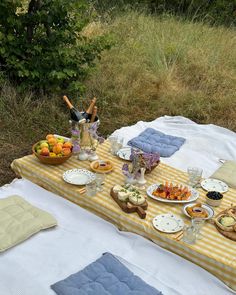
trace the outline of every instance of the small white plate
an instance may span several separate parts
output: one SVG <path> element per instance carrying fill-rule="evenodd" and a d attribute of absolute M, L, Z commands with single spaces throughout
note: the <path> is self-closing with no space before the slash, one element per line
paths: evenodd
<path fill-rule="evenodd" d="M 130 161 L 131 151 L 131 147 L 123 147 L 125 148 L 121 148 L 117 153 L 117 156 L 122 159 L 129 161 Z"/>
<path fill-rule="evenodd" d="M 95 174 L 85 169 L 70 169 L 72 170 L 67 170 L 67 171 L 63 173 L 63 180 L 67 182 L 68 183 L 76 185 L 85 185 L 91 182 L 96 179 Z"/>
<path fill-rule="evenodd" d="M 191 192 L 191 194 L 188 200 L 171 200 L 158 197 L 153 195 L 152 193 L 157 189 L 160 184 L 161 183 L 156 183 L 158 184 L 154 184 L 148 187 L 146 192 L 148 196 L 156 200 L 161 202 L 172 203 L 187 203 L 195 201 L 199 196 L 199 192 L 191 187 L 187 186 L 188 188 Z"/>
<path fill-rule="evenodd" d="M 174 233 L 179 231 L 183 229 L 184 225 L 184 224 L 183 220 L 179 217 L 171 213 L 169 213 L 165 214 L 157 215 L 153 220 L 153 226 L 158 230 L 162 232 L 169 233 Z"/>
<path fill-rule="evenodd" d="M 204 218 L 202 218 L 206 220 L 212 218 L 214 215 L 214 210 L 209 206 L 205 204 L 202 204 L 201 207 L 205 209 L 205 211 L 206 209 L 208 213 L 208 217 Z M 198 203 L 190 203 L 192 204 L 187 204 L 183 206 L 183 211 L 185 215 L 191 218 L 192 218 L 188 213 L 186 209 L 189 207 L 196 205 Z"/>
<path fill-rule="evenodd" d="M 228 185 L 222 181 L 216 179 L 210 178 L 202 181 L 201 184 L 202 188 L 207 191 L 216 191 L 222 193 L 224 193 L 228 191 Z"/>

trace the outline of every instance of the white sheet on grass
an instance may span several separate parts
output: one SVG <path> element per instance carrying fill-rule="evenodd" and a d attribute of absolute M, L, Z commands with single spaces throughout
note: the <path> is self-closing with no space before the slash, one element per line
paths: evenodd
<path fill-rule="evenodd" d="M 232 293 L 222 282 L 201 268 L 161 248 L 149 241 L 137 235 L 118 231 L 113 225 L 92 214 L 76 205 L 45 190 L 26 180 L 17 180 L 11 184 L 0 188 L 0 199 L 13 194 L 18 194 L 34 205 L 53 214 L 58 221 L 58 227 L 40 232 L 21 244 L 5 252 L 0 254 L 0 295 L 51 295 L 55 294 L 49 286 L 59 280 L 63 279 L 69 275 L 78 271 L 108 251 L 122 258 L 121 261 L 144 280 L 163 292 L 164 295 L 224 295 Z M 184 117 L 162 117 L 152 122 L 138 122 L 135 126 L 121 128 L 114 133 L 127 140 L 137 135 L 147 127 L 152 127 L 169 134 L 186 137 L 187 141 L 181 149 L 170 158 L 163 161 L 181 169 L 186 169 L 187 166 L 196 165 L 204 168 L 205 175 L 210 174 L 219 166 L 218 158 L 236 159 L 236 134 L 230 131 L 213 125 L 198 125 Z"/>
<path fill-rule="evenodd" d="M 164 116 L 150 122 L 145 122 L 141 121 L 134 125 L 127 127 L 123 127 L 117 130 L 112 134 L 124 139 L 124 145 L 132 138 L 137 136 L 148 127 L 155 129 L 170 135 L 185 137 L 186 141 L 182 147 L 175 154 L 168 158 L 161 158 L 161 161 L 174 167 L 186 171 L 188 166 L 197 166 L 203 168 L 203 176 L 208 177 L 213 174 L 216 169 L 220 167 L 219 159 L 236 160 L 236 133 L 224 128 L 212 124 L 206 125 L 200 125 L 184 117 L 178 116 L 170 117 L 172 116 Z"/>
<path fill-rule="evenodd" d="M 120 260 L 131 270 L 153 286 L 162 291 L 164 295 L 221 295 L 232 294 L 222 282 L 204 270 L 182 258 L 163 249 L 138 235 L 118 231 L 116 227 L 91 213 L 68 201 L 41 188 L 26 180 L 16 180 L 12 184 L 0 188 L 0 199 L 12 194 L 19 194 L 34 205 L 52 214 L 58 220 L 58 227 L 40 232 L 24 242 L 0 254 L 0 295 L 53 295 L 54 293 L 49 286 L 54 283 L 81 269 L 98 258 L 105 252 L 110 252 L 123 258 Z"/>

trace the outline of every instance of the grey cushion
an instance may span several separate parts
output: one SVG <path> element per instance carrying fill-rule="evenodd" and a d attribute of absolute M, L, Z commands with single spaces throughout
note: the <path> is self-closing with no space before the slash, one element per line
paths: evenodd
<path fill-rule="evenodd" d="M 109 253 L 105 253 L 103 256 L 80 271 L 70 276 L 64 280 L 58 282 L 50 287 L 59 295 L 161 295 L 162 293 L 158 291 L 143 281 L 143 280 L 136 276 L 117 259 L 113 255 Z"/>
<path fill-rule="evenodd" d="M 128 142 L 128 145 L 138 148 L 147 153 L 159 153 L 161 157 L 169 157 L 175 153 L 182 146 L 185 141 L 185 139 L 181 137 L 177 137 L 165 134 L 152 128 L 147 128 L 140 134 L 136 137 L 132 139 Z"/>

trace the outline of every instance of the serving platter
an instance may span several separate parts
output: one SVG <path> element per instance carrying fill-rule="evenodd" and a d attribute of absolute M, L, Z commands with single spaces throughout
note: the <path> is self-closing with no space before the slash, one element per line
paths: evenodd
<path fill-rule="evenodd" d="M 184 225 L 183 219 L 179 217 L 174 214 L 170 213 L 165 214 L 157 215 L 153 220 L 153 226 L 158 230 L 162 232 L 169 233 L 174 233 L 179 231 L 183 229 Z"/>
<path fill-rule="evenodd" d="M 64 181 L 71 184 L 76 185 L 85 185 L 95 180 L 95 174 L 88 170 L 84 169 L 73 169 L 65 171 L 62 176 Z"/>
<path fill-rule="evenodd" d="M 216 191 L 222 193 L 224 193 L 228 191 L 228 185 L 222 181 L 217 179 L 210 178 L 202 181 L 201 184 L 202 188 L 207 191 Z"/>
<path fill-rule="evenodd" d="M 155 183 L 157 184 L 153 184 L 147 188 L 147 195 L 151 198 L 158 201 L 168 203 L 187 203 L 191 202 L 196 201 L 199 196 L 199 192 L 191 187 L 187 186 L 189 190 L 191 193 L 190 197 L 186 200 L 173 200 L 161 198 L 156 196 L 152 194 L 159 186 L 162 183 Z"/>
<path fill-rule="evenodd" d="M 207 211 L 208 215 L 208 217 L 202 219 L 208 220 L 206 219 L 211 219 L 214 215 L 214 210 L 209 206 L 205 204 L 201 204 L 201 207 Z M 183 206 L 183 213 L 190 218 L 192 218 L 189 214 L 186 209 L 189 207 L 191 207 L 197 204 L 198 203 L 190 203 L 192 204 L 187 204 Z"/>
<path fill-rule="evenodd" d="M 117 156 L 122 159 L 127 161 L 131 161 L 130 159 L 131 153 L 131 149 L 133 148 L 129 147 L 124 147 L 122 148 L 117 152 Z"/>

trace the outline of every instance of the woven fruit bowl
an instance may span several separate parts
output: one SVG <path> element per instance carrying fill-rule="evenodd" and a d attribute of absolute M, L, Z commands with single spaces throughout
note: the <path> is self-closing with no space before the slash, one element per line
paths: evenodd
<path fill-rule="evenodd" d="M 72 146 L 70 142 L 61 141 L 63 142 L 61 142 L 56 138 L 51 135 L 50 134 L 51 138 L 47 136 L 47 140 L 43 140 L 38 142 L 33 145 L 32 150 L 33 154 L 39 159 L 39 161 L 45 164 L 54 165 L 59 165 L 63 163 L 69 159 L 72 155 Z"/>

